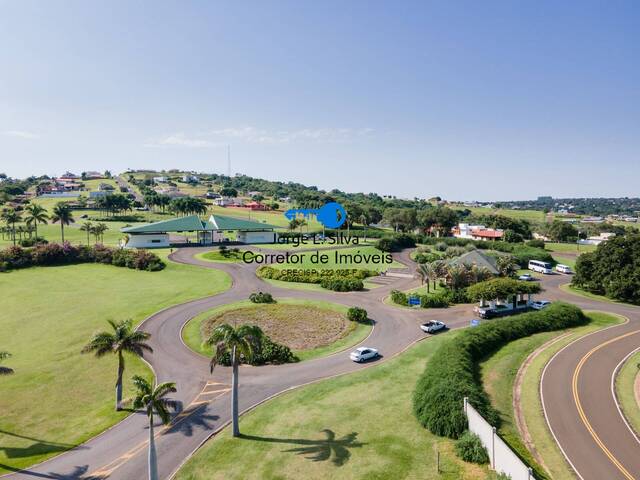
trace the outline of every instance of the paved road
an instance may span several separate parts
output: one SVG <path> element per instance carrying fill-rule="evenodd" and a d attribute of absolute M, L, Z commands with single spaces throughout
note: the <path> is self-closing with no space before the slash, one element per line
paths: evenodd
<path fill-rule="evenodd" d="M 224 293 L 176 306 L 160 312 L 147 319 L 140 328 L 150 333 L 154 354 L 145 357 L 153 367 L 159 381 L 176 381 L 178 392 L 174 397 L 183 404 L 183 410 L 174 420 L 171 426 L 158 435 L 157 442 L 160 478 L 169 478 L 199 445 L 230 420 L 230 369 L 221 367 L 210 376 L 207 359 L 189 350 L 180 340 L 181 327 L 191 318 L 202 312 L 220 305 L 246 299 L 250 293 L 260 290 L 272 293 L 274 297 L 302 298 L 330 301 L 351 306 L 356 305 L 366 308 L 375 325 L 370 337 L 362 343 L 379 348 L 383 362 L 426 336 L 417 328 L 420 322 L 432 317 L 444 320 L 453 328 L 466 327 L 472 314 L 470 305 L 440 310 L 419 310 L 399 309 L 381 303 L 392 288 L 407 289 L 417 282 L 409 278 L 396 278 L 392 283 L 364 292 L 343 293 L 286 289 L 278 288 L 264 282 L 255 275 L 255 267 L 242 264 L 215 264 L 198 260 L 192 256 L 204 250 L 196 247 L 177 250 L 171 257 L 175 261 L 224 270 L 233 278 L 232 288 Z M 148 434 L 145 417 L 137 412 L 109 430 L 79 447 L 25 471 L 9 475 L 10 479 L 50 478 L 55 479 L 87 479 L 108 478 L 116 480 L 144 479 L 146 475 L 146 445 Z M 240 411 L 288 389 L 335 375 L 353 372 L 377 363 L 361 365 L 349 361 L 347 351 L 326 357 L 289 365 L 240 368 Z M 412 264 L 407 251 L 395 256 L 398 261 Z"/>
<path fill-rule="evenodd" d="M 230 370 L 222 367 L 209 376 L 207 359 L 192 352 L 180 342 L 180 329 L 189 319 L 202 312 L 217 306 L 247 298 L 250 293 L 258 290 L 270 292 L 276 297 L 317 299 L 365 307 L 376 324 L 372 334 L 362 343 L 379 348 L 385 361 L 425 336 L 418 329 L 419 322 L 431 317 L 442 319 L 453 328 L 465 327 L 472 316 L 471 306 L 462 306 L 440 310 L 418 310 L 400 309 L 383 304 L 382 300 L 392 288 L 405 289 L 414 285 L 416 280 L 399 278 L 390 284 L 365 292 L 339 293 L 276 288 L 255 277 L 255 268 L 240 264 L 214 264 L 193 258 L 202 248 L 185 248 L 173 253 L 172 260 L 226 271 L 233 279 L 233 287 L 224 293 L 169 308 L 152 316 L 143 323 L 142 328 L 152 334 L 153 355 L 146 357 L 153 367 L 159 381 L 177 381 L 177 398 L 184 405 L 170 427 L 159 432 L 157 440 L 160 478 L 169 478 L 199 445 L 230 420 L 229 392 Z M 570 277 L 554 275 L 543 279 L 546 298 L 567 300 L 585 309 L 611 311 L 627 316 L 631 322 L 584 337 L 564 349 L 548 364 L 541 386 L 546 413 L 554 435 L 577 472 L 584 480 L 623 479 L 640 478 L 640 445 L 625 424 L 617 409 L 610 387 L 612 373 L 623 358 L 640 345 L 640 308 L 593 301 L 565 293 L 557 287 Z M 9 475 L 9 479 L 90 479 L 107 478 L 119 480 L 142 479 L 146 477 L 147 430 L 145 417 L 137 412 L 104 433 L 79 447 L 25 471 Z M 283 366 L 242 367 L 240 375 L 240 407 L 243 411 L 276 394 L 297 386 L 332 376 L 356 371 L 376 363 L 358 365 L 349 361 L 345 351 L 324 358 Z M 407 252 L 395 256 L 401 262 L 412 265 Z"/>
<path fill-rule="evenodd" d="M 630 353 L 640 347 L 640 308 L 631 306 L 580 298 L 558 289 L 559 285 L 568 281 L 568 276 L 554 275 L 546 278 L 544 282 L 548 297 L 572 302 L 584 309 L 606 311 L 620 314 L 628 318 L 629 322 L 594 333 L 572 343 L 558 353 L 548 364 L 544 372 L 541 384 L 543 403 L 549 425 L 557 441 L 579 478 L 586 480 L 623 480 L 640 479 L 640 442 L 628 427 L 619 410 L 611 384 L 617 367 Z"/>

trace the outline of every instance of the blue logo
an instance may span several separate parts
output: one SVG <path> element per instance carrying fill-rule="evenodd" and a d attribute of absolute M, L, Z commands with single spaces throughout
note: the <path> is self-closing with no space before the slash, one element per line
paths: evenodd
<path fill-rule="evenodd" d="M 340 227 L 345 223 L 347 215 L 343 206 L 336 202 L 329 202 L 319 209 L 289 209 L 284 214 L 288 220 L 294 220 L 298 215 L 302 215 L 306 219 L 308 219 L 310 215 L 314 215 L 319 222 L 327 228 L 336 229 Z"/>

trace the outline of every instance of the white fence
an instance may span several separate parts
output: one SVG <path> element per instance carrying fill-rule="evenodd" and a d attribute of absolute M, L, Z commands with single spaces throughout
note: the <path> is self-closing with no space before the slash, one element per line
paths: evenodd
<path fill-rule="evenodd" d="M 469 404 L 467 398 L 464 398 L 464 410 L 467 418 L 470 431 L 478 435 L 489 455 L 491 467 L 497 472 L 506 474 L 513 480 L 535 480 L 532 471 L 510 448 L 497 434 L 495 427 L 491 426 L 474 407 Z"/>

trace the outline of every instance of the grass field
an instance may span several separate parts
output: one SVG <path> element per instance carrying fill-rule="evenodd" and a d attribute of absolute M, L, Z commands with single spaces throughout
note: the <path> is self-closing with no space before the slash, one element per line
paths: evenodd
<path fill-rule="evenodd" d="M 300 360 L 307 360 L 335 353 L 358 343 L 368 336 L 371 331 L 371 326 L 347 321 L 346 316 L 347 307 L 329 302 L 292 299 L 277 299 L 277 305 L 263 305 L 267 310 L 272 310 L 273 318 L 281 320 L 283 326 L 277 329 L 275 336 L 270 334 L 272 339 L 290 346 Z M 328 317 L 338 315 L 344 323 L 344 329 L 339 337 L 325 345 L 313 346 L 315 348 L 297 349 L 286 340 L 294 340 L 292 333 L 301 328 L 306 328 L 304 336 L 310 338 L 314 337 L 314 331 L 321 333 L 325 326 L 303 325 L 295 320 L 305 312 L 298 309 L 311 309 L 321 315 L 323 311 L 327 311 Z M 248 299 L 213 309 L 196 316 L 185 325 L 182 334 L 185 344 L 195 351 L 206 356 L 211 356 L 213 352 L 211 348 L 203 345 L 202 326 L 207 319 L 235 311 L 239 313 L 245 312 L 249 309 L 260 309 L 260 305 L 253 304 Z M 296 307 L 299 311 L 293 312 L 280 307 Z M 321 317 L 317 315 L 312 321 L 321 321 Z M 267 329 L 265 333 L 271 333 Z M 279 306 L 282 311 L 278 312 Z"/>
<path fill-rule="evenodd" d="M 544 223 L 547 216 L 542 211 L 530 210 L 508 209 L 495 209 L 480 207 L 473 207 L 455 206 L 454 209 L 459 210 L 464 210 L 468 208 L 473 214 L 480 215 L 489 215 L 494 214 L 501 215 L 517 219 L 527 220 L 533 223 Z"/>
<path fill-rule="evenodd" d="M 300 252 L 291 252 L 301 255 L 301 261 L 296 263 L 292 262 L 272 265 L 276 268 L 283 269 L 288 269 L 292 268 L 301 269 L 340 269 L 357 268 L 384 271 L 390 268 L 404 267 L 399 262 L 385 263 L 380 260 L 374 262 L 370 255 L 376 255 L 380 256 L 385 254 L 373 246 L 358 246 L 358 247 L 320 251 L 320 255 L 326 255 L 327 263 L 314 261 L 313 255 L 314 251 Z M 362 259 L 368 261 L 356 262 L 356 254 L 360 255 Z M 370 256 L 365 259 L 364 256 Z"/>
<path fill-rule="evenodd" d="M 219 292 L 230 286 L 230 278 L 222 272 L 169 262 L 166 269 L 160 272 L 144 272 L 111 266 L 90 264 L 59 267 L 37 267 L 0 274 L 0 310 L 2 314 L 0 325 L 0 350 L 7 350 L 14 355 L 4 363 L 16 370 L 14 375 L 0 378 L 0 473 L 33 464 L 84 441 L 102 431 L 128 414 L 113 411 L 116 357 L 97 359 L 89 355 L 81 355 L 80 351 L 95 331 L 109 328 L 106 319 L 120 320 L 131 318 L 137 323 L 165 307 Z M 152 375 L 140 359 L 127 358 L 125 375 L 125 397 L 131 393 L 130 378 L 135 373 Z"/>
<path fill-rule="evenodd" d="M 241 418 L 240 426 L 244 436 L 234 440 L 227 428 L 203 446 L 176 475 L 178 480 L 215 479 L 309 479 L 375 479 L 474 480 L 494 478 L 487 468 L 464 463 L 455 457 L 452 440 L 434 436 L 419 425 L 412 412 L 411 399 L 416 380 L 438 346 L 456 333 L 452 332 L 419 343 L 395 359 L 359 372 L 319 382 L 276 397 Z M 440 475 L 436 470 L 436 452 L 440 453 Z"/>
<path fill-rule="evenodd" d="M 526 424 L 536 450 L 542 459 L 549 478 L 558 479 L 573 478 L 573 474 L 553 438 L 544 418 L 539 390 L 540 381 L 544 367 L 555 353 L 572 341 L 591 332 L 623 322 L 622 317 L 596 312 L 587 312 L 591 321 L 588 325 L 568 330 L 568 334 L 544 349 L 530 364 L 523 379 L 520 403 Z M 501 432 L 511 439 L 517 435 L 514 431 L 512 401 L 514 375 L 525 357 L 548 339 L 547 334 L 540 334 L 529 338 L 539 337 L 534 341 L 527 338 L 510 344 L 496 354 L 496 365 L 499 361 L 508 373 L 509 381 L 496 379 L 493 387 L 487 387 L 488 392 L 493 390 L 492 400 L 501 412 L 506 423 Z M 556 338 L 566 332 L 555 332 Z M 519 346 L 527 352 L 519 352 Z"/>
<path fill-rule="evenodd" d="M 238 253 L 228 251 L 227 255 L 222 255 L 218 249 L 198 254 L 195 257 L 201 260 L 222 263 L 236 263 L 242 261 L 242 250 Z"/>
<path fill-rule="evenodd" d="M 620 403 L 624 415 L 636 434 L 640 433 L 640 406 L 635 398 L 634 387 L 635 380 L 640 371 L 638 367 L 640 363 L 640 352 L 636 352 L 628 358 L 620 370 L 615 382 L 616 395 Z"/>
<path fill-rule="evenodd" d="M 624 302 L 620 302 L 611 299 L 605 296 L 592 293 L 577 287 L 573 286 L 569 283 L 563 285 L 561 285 L 560 288 L 565 291 L 576 295 L 595 300 L 600 301 L 612 303 L 617 303 L 624 304 Z"/>
<path fill-rule="evenodd" d="M 553 253 L 583 253 L 595 251 L 597 247 L 594 245 L 582 245 L 575 243 L 562 243 L 547 242 L 545 245 L 545 249 Z"/>

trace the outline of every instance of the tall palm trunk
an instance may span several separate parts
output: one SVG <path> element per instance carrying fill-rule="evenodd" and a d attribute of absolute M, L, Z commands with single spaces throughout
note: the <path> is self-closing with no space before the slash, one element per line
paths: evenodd
<path fill-rule="evenodd" d="M 153 412 L 149 417 L 149 439 L 148 462 L 148 480 L 158 480 L 158 474 L 157 455 L 155 443 L 154 430 L 154 425 Z"/>
<path fill-rule="evenodd" d="M 61 242 L 64 243 L 64 225 L 61 221 Z"/>
<path fill-rule="evenodd" d="M 232 352 L 232 368 L 233 372 L 232 377 L 232 420 L 233 436 L 237 438 L 240 434 L 238 422 L 238 369 L 239 371 L 238 362 L 239 364 L 236 354 L 236 348 L 234 345 Z"/>
<path fill-rule="evenodd" d="M 13 244 L 15 247 L 16 243 L 16 231 L 15 222 L 13 222 L 12 225 L 12 234 Z"/>
<path fill-rule="evenodd" d="M 122 352 L 118 352 L 118 373 L 116 385 L 116 403 L 115 407 L 117 412 L 121 409 L 120 405 L 122 401 L 122 380 L 124 369 L 124 360 L 122 354 Z"/>

